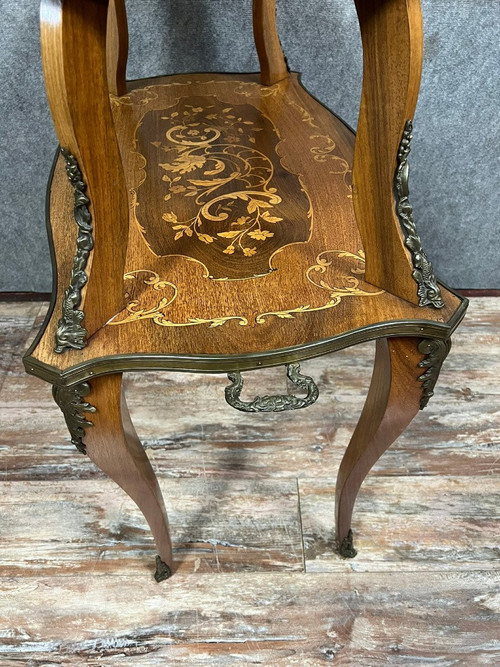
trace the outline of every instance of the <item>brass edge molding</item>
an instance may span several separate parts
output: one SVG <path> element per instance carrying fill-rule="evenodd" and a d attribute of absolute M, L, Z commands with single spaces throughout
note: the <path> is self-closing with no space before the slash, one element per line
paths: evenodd
<path fill-rule="evenodd" d="M 90 393 L 91 389 L 90 384 L 83 382 L 76 385 L 67 387 L 54 385 L 52 389 L 54 399 L 63 413 L 67 426 L 71 436 L 71 442 L 82 454 L 86 454 L 86 447 L 83 441 L 85 434 L 85 428 L 93 426 L 92 422 L 88 421 L 83 413 L 96 413 L 96 408 L 89 403 L 82 400 Z"/>
<path fill-rule="evenodd" d="M 55 335 L 56 342 L 55 353 L 61 353 L 68 349 L 83 349 L 86 345 L 87 330 L 81 325 L 85 314 L 79 308 L 82 298 L 82 290 L 88 280 L 86 269 L 89 257 L 94 244 L 93 239 L 92 217 L 89 208 L 90 201 L 85 193 L 86 187 L 76 158 L 65 148 L 60 148 L 66 164 L 66 172 L 69 180 L 74 189 L 74 218 L 78 228 L 78 234 L 76 244 L 76 251 L 73 261 L 69 286 L 65 291 L 62 302 L 62 315 L 58 322 L 57 329 Z"/>
<path fill-rule="evenodd" d="M 406 121 L 397 156 L 397 166 L 395 178 L 396 209 L 399 220 L 406 233 L 405 244 L 411 254 L 413 266 L 412 276 L 416 282 L 418 287 L 419 306 L 433 306 L 438 309 L 444 307 L 441 291 L 434 274 L 432 265 L 423 250 L 421 240 L 418 234 L 413 215 L 413 209 L 409 199 L 409 166 L 408 159 L 411 149 L 413 122 L 411 119 Z"/>
<path fill-rule="evenodd" d="M 52 384 L 64 387 L 89 380 L 96 377 L 116 372 L 159 370 L 185 372 L 225 373 L 234 369 L 245 370 L 274 366 L 289 362 L 314 358 L 364 342 L 387 336 L 397 336 L 430 337 L 442 339 L 450 337 L 463 319 L 470 301 L 441 281 L 444 288 L 461 301 L 449 320 L 444 323 L 427 320 L 400 320 L 378 323 L 347 332 L 336 337 L 289 348 L 255 354 L 229 355 L 195 355 L 127 354 L 115 355 L 88 360 L 65 369 L 60 369 L 40 361 L 33 355 L 53 317 L 57 301 L 57 266 L 50 217 L 50 196 L 54 174 L 60 151 L 57 147 L 47 184 L 46 208 L 46 224 L 53 276 L 53 292 L 45 320 L 23 358 L 23 362 L 26 372 Z M 307 90 L 298 74 L 298 83 L 317 104 L 339 119 L 350 132 L 355 133 L 348 124 Z"/>
<path fill-rule="evenodd" d="M 227 403 L 232 407 L 240 411 L 253 413 L 258 412 L 280 412 L 299 409 L 307 407 L 315 403 L 319 396 L 319 390 L 313 379 L 309 376 L 304 375 L 300 373 L 300 363 L 290 363 L 285 366 L 287 366 L 287 376 L 294 386 L 307 392 L 307 396 L 303 398 L 288 394 L 256 396 L 252 401 L 247 402 L 241 401 L 240 397 L 243 387 L 243 379 L 240 372 L 229 373 L 228 378 L 232 383 L 225 388 L 225 398 Z"/>
<path fill-rule="evenodd" d="M 46 225 L 52 266 L 53 284 L 53 293 L 47 314 L 43 324 L 23 358 L 23 362 L 26 372 L 54 385 L 67 386 L 100 376 L 116 372 L 159 370 L 182 372 L 197 372 L 224 373 L 234 370 L 250 370 L 318 357 L 363 342 L 386 336 L 405 336 L 439 338 L 446 338 L 451 336 L 464 317 L 469 301 L 443 282 L 441 284 L 452 294 L 461 301 L 449 320 L 445 323 L 427 320 L 396 320 L 374 324 L 344 333 L 335 337 L 298 346 L 252 354 L 230 355 L 194 355 L 128 354 L 110 355 L 85 361 L 65 369 L 59 369 L 43 362 L 33 356 L 54 315 L 57 299 L 57 266 L 52 231 L 50 221 L 50 196 L 54 174 L 60 151 L 59 147 L 55 154 L 47 185 L 46 210 Z"/>
<path fill-rule="evenodd" d="M 451 339 L 425 339 L 421 340 L 418 346 L 418 351 L 427 356 L 417 366 L 428 369 L 417 379 L 423 383 L 422 390 L 422 396 L 420 402 L 420 410 L 424 409 L 427 405 L 430 399 L 434 394 L 434 389 L 436 384 L 443 364 L 451 348 Z"/>
<path fill-rule="evenodd" d="M 132 353 L 105 356 L 80 363 L 64 370 L 60 370 L 41 361 L 32 356 L 25 356 L 23 362 L 27 372 L 53 384 L 66 386 L 89 380 L 95 377 L 120 372 L 158 370 L 181 372 L 223 373 L 256 369 L 298 362 L 328 354 L 364 342 L 384 337 L 411 337 L 444 339 L 450 337 L 465 315 L 468 301 L 464 298 L 461 304 L 447 323 L 424 320 L 398 320 L 378 323 L 350 331 L 331 338 L 291 347 L 250 354 L 224 355 L 136 354 Z"/>

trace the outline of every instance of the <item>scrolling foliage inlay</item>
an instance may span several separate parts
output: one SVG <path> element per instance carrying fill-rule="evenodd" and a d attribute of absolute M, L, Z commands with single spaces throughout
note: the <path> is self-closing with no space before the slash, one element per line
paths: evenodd
<path fill-rule="evenodd" d="M 270 311 L 254 314 L 251 321 L 242 313 L 215 314 L 211 317 L 202 317 L 194 312 L 192 316 L 183 321 L 176 321 L 173 313 L 168 309 L 174 306 L 179 294 L 178 287 L 173 282 L 162 280 L 156 272 L 146 269 L 132 271 L 124 275 L 125 280 L 132 284 L 126 289 L 134 294 L 139 287 L 139 295 L 131 299 L 124 310 L 111 321 L 109 325 L 120 325 L 149 319 L 161 327 L 184 327 L 202 325 L 207 325 L 211 328 L 219 327 L 230 321 L 237 321 L 240 326 L 247 326 L 251 323 L 262 324 L 270 317 L 281 319 L 292 319 L 302 313 L 322 311 L 336 307 L 347 297 L 375 297 L 383 293 L 382 290 L 366 289 L 362 279 L 365 263 L 365 254 L 361 249 L 356 253 L 339 250 L 327 250 L 318 255 L 314 264 L 306 268 L 305 275 L 308 282 L 318 289 L 318 294 L 325 295 L 317 306 L 311 303 L 293 306 L 283 310 Z M 141 283 L 147 286 L 149 293 L 140 290 Z"/>
<path fill-rule="evenodd" d="M 166 109 L 147 111 L 136 131 L 137 150 L 144 160 L 143 179 L 136 191 L 136 216 L 141 232 L 152 252 L 158 256 L 183 255 L 196 259 L 206 266 L 211 277 L 217 279 L 239 279 L 268 273 L 271 269 L 271 258 L 278 250 L 291 243 L 307 241 L 310 234 L 311 216 L 309 199 L 296 175 L 284 169 L 275 150 L 281 140 L 273 123 L 251 104 L 225 104 L 214 96 L 182 98 L 177 104 Z M 151 180 L 158 169 L 162 176 L 163 213 L 159 215 L 153 210 L 156 192 Z M 293 185 L 294 197 L 286 196 L 286 189 L 290 190 L 292 178 L 298 181 Z"/>
<path fill-rule="evenodd" d="M 397 157 L 398 164 L 395 179 L 396 206 L 397 214 L 406 233 L 405 245 L 410 251 L 414 268 L 412 275 L 418 286 L 419 306 L 426 306 L 431 305 L 437 308 L 443 308 L 444 304 L 439 286 L 435 278 L 432 265 L 423 250 L 421 240 L 418 234 L 413 215 L 413 209 L 409 199 L 409 168 L 408 159 L 412 137 L 413 122 L 409 119 L 405 125 Z"/>
<path fill-rule="evenodd" d="M 68 349 L 82 349 L 87 345 L 85 340 L 87 332 L 83 326 L 84 312 L 79 309 L 82 298 L 82 290 L 88 280 L 86 269 L 90 253 L 93 247 L 93 238 L 92 219 L 89 207 L 90 201 L 85 193 L 86 187 L 76 159 L 66 148 L 60 148 L 66 164 L 66 172 L 69 180 L 74 189 L 74 218 L 78 228 L 78 234 L 76 244 L 76 251 L 71 272 L 69 286 L 65 291 L 62 302 L 62 315 L 59 320 L 55 335 L 56 343 L 55 352 L 61 353 Z"/>

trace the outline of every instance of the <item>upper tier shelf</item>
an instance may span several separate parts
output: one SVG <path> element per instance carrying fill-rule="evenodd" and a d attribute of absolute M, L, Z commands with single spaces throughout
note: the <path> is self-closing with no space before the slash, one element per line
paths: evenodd
<path fill-rule="evenodd" d="M 112 106 L 129 193 L 130 217 L 127 261 L 124 286 L 128 306 L 90 338 L 86 349 L 54 353 L 54 336 L 75 248 L 76 228 L 73 217 L 73 194 L 60 156 L 51 185 L 50 214 L 57 263 L 58 291 L 54 313 L 32 357 L 35 364 L 66 371 L 67 380 L 75 380 L 83 367 L 97 358 L 114 357 L 113 364 L 94 363 L 95 372 L 150 366 L 219 371 L 277 363 L 310 356 L 382 334 L 403 331 L 390 323 L 406 321 L 408 334 L 445 336 L 446 326 L 462 300 L 443 288 L 444 309 L 415 306 L 364 281 L 364 253 L 353 212 L 351 177 L 354 136 L 352 130 L 303 90 L 295 74 L 271 87 L 259 85 L 257 75 L 191 74 L 133 82 L 126 96 L 112 98 Z M 144 355 L 132 361 L 130 355 Z"/>

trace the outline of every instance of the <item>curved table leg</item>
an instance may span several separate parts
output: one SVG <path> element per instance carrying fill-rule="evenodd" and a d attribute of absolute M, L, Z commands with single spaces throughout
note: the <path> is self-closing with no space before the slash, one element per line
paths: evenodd
<path fill-rule="evenodd" d="M 121 373 L 92 379 L 90 392 L 86 399 L 95 409 L 95 413 L 88 416 L 94 427 L 85 429 L 84 442 L 88 456 L 131 497 L 143 513 L 153 533 L 159 554 L 155 576 L 158 582 L 172 575 L 172 551 L 167 516 L 161 492 L 154 472 L 132 424 L 123 391 Z"/>
<path fill-rule="evenodd" d="M 433 387 L 450 346 L 448 341 L 436 341 L 402 337 L 377 340 L 375 363 L 370 389 L 359 421 L 342 460 L 337 478 L 336 495 L 336 531 L 339 553 L 345 557 L 353 557 L 357 554 L 352 541 L 351 521 L 354 504 L 361 485 L 371 468 L 410 423 L 432 394 Z"/>

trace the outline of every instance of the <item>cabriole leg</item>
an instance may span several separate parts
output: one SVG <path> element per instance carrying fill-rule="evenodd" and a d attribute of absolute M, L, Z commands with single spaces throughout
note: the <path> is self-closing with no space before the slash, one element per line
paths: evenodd
<path fill-rule="evenodd" d="M 442 364 L 450 348 L 450 341 L 412 338 L 396 338 L 377 340 L 375 363 L 370 389 L 359 421 L 342 460 L 338 474 L 336 492 L 336 534 L 340 555 L 353 558 L 356 554 L 353 544 L 351 522 L 354 504 L 361 485 L 371 468 L 410 423 L 416 415 L 427 403 L 432 394 Z"/>
<path fill-rule="evenodd" d="M 72 437 L 72 441 L 80 451 L 87 454 L 97 466 L 107 474 L 133 499 L 144 515 L 152 531 L 159 554 L 157 561 L 156 580 L 160 581 L 172 575 L 172 551 L 167 516 L 158 482 L 149 460 L 141 444 L 131 421 L 122 386 L 122 374 L 115 374 L 94 379 L 89 383 L 84 383 L 68 388 L 54 387 L 54 396 L 63 412 Z"/>

